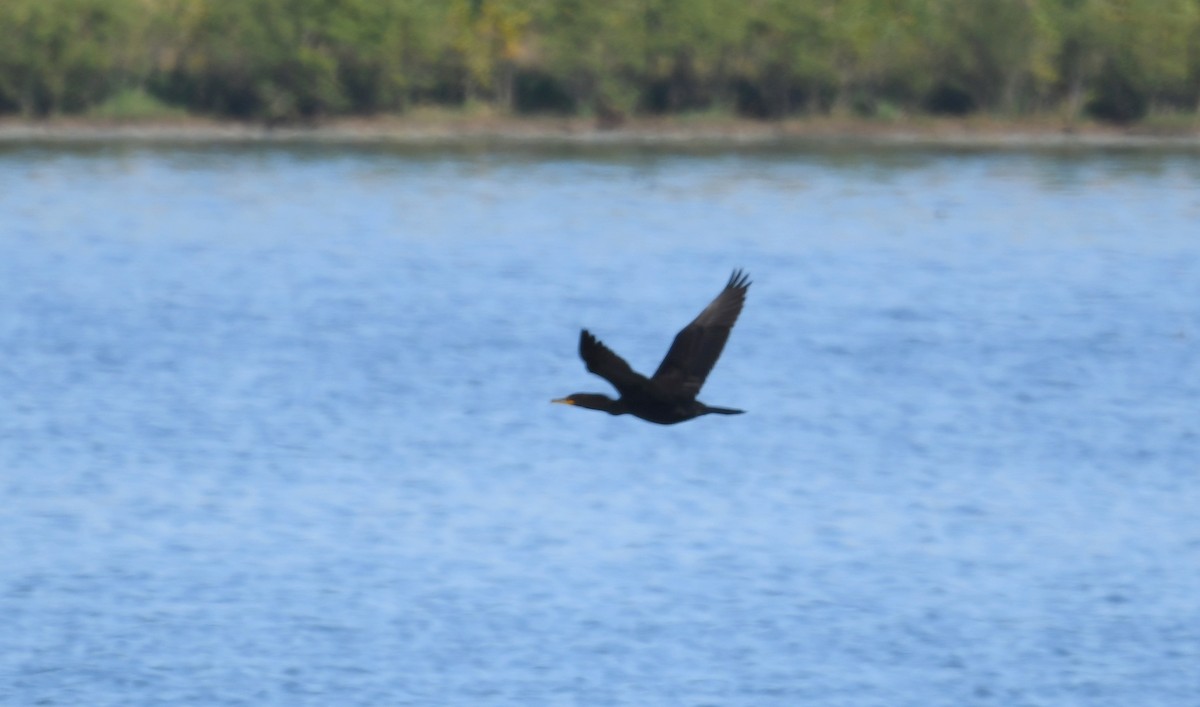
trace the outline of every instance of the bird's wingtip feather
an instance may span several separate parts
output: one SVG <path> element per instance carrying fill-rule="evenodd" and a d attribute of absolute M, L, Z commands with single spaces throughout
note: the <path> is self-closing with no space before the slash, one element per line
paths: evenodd
<path fill-rule="evenodd" d="M 748 288 L 752 284 L 747 273 L 741 268 L 735 268 L 726 286 L 727 288 L 742 289 Z"/>

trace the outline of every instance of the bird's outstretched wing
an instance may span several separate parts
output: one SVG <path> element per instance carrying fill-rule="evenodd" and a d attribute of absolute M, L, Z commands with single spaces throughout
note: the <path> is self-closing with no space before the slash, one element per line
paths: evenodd
<path fill-rule="evenodd" d="M 623 395 L 628 391 L 645 387 L 647 379 L 633 370 L 627 362 L 597 339 L 597 338 L 585 329 L 581 331 L 579 351 L 588 371 L 603 378 L 609 382 Z"/>
<path fill-rule="evenodd" d="M 661 386 L 693 397 L 698 394 L 709 373 L 717 361 L 742 309 L 750 282 L 747 275 L 740 270 L 735 270 L 722 292 L 689 324 L 677 334 L 671 347 L 651 380 Z"/>

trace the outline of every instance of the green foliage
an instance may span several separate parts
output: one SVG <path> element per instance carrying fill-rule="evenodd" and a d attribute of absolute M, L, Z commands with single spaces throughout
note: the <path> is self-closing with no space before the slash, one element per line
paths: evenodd
<path fill-rule="evenodd" d="M 139 35 L 137 0 L 4 0 L 0 7 L 0 102 L 27 116 L 42 116 L 55 113 L 77 111 L 103 98 L 138 72 L 137 53 L 130 47 L 130 38 Z"/>
<path fill-rule="evenodd" d="M 140 88 L 132 88 L 115 93 L 100 103 L 88 109 L 86 114 L 92 117 L 115 121 L 156 120 L 169 119 L 186 117 L 187 113 L 183 108 L 169 105 Z"/>
<path fill-rule="evenodd" d="M 1024 107 L 1022 103 L 1036 100 L 1040 93 L 1057 83 L 1055 59 L 1059 46 L 1057 33 L 1047 14 L 1048 3 L 1029 0 L 976 0 L 969 3 L 939 3 L 934 16 L 934 25 L 937 31 L 934 56 L 935 75 L 940 83 L 963 91 L 974 105 L 993 111 L 1012 114 Z"/>
<path fill-rule="evenodd" d="M 122 116 L 161 116 L 164 104 L 215 115 L 278 121 L 408 110 L 417 105 L 486 106 L 491 112 L 567 112 L 613 119 L 632 114 L 689 114 L 728 111 L 769 118 L 809 113 L 856 114 L 887 119 L 920 112 L 1023 114 L 1057 111 L 1072 119 L 1087 115 L 1113 120 L 1194 113 L 1200 103 L 1200 0 L 636 0 L 201 0 L 0 0 L 0 111 L 33 116 L 85 112 Z"/>
<path fill-rule="evenodd" d="M 399 109 L 423 90 L 434 90 L 439 48 L 445 43 L 445 12 L 422 0 L 178 0 L 171 3 L 176 19 L 172 44 L 179 49 L 159 65 L 153 81 L 159 92 L 201 111 L 240 117 L 257 117 L 270 121 L 299 119 L 346 112 L 364 113 Z"/>

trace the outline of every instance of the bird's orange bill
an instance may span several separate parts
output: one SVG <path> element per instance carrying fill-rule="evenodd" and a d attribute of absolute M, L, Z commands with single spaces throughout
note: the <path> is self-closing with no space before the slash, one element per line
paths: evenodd
<path fill-rule="evenodd" d="M 565 398 L 561 399 L 554 399 L 549 402 L 571 405 L 573 405 L 576 403 L 573 400 Z"/>

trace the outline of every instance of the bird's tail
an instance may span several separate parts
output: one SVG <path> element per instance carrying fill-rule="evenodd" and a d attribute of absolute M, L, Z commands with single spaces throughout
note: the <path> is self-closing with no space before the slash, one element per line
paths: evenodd
<path fill-rule="evenodd" d="M 725 415 L 744 414 L 744 410 L 728 408 L 706 406 L 705 412 Z"/>

